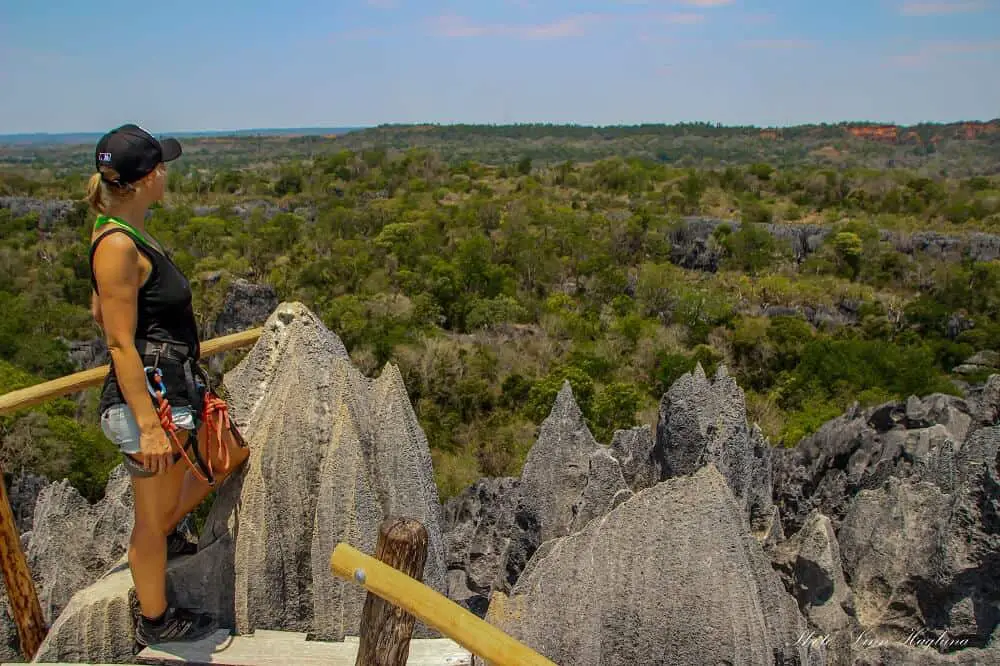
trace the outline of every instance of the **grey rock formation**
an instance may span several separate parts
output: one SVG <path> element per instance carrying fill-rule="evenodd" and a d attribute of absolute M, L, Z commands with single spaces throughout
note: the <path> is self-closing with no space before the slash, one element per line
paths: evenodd
<path fill-rule="evenodd" d="M 860 491 L 837 534 L 846 572 L 852 582 L 858 614 L 867 626 L 895 636 L 901 640 L 911 633 L 925 629 L 948 632 L 953 638 L 968 639 L 972 646 L 983 646 L 1000 622 L 1000 475 L 998 468 L 1000 444 L 1000 426 L 977 429 L 966 441 L 927 452 L 919 473 L 905 479 L 892 476 L 880 488 Z"/>
<path fill-rule="evenodd" d="M 7 488 L 8 497 L 17 528 L 21 535 L 31 531 L 34 518 L 34 511 L 37 500 L 42 491 L 50 484 L 49 480 L 41 476 L 23 471 L 17 475 L 12 477 Z"/>
<path fill-rule="evenodd" d="M 386 515 L 405 515 L 421 521 L 429 532 L 429 550 L 423 578 L 428 585 L 445 593 L 445 557 L 438 500 L 427 443 L 413 412 L 398 369 L 388 364 L 378 379 L 370 380 L 352 366 L 342 342 L 301 304 L 281 304 L 265 324 L 265 333 L 247 356 L 225 379 L 233 415 L 250 443 L 252 453 L 247 464 L 221 487 L 201 535 L 198 554 L 171 564 L 168 587 L 171 600 L 218 614 L 222 624 L 241 632 L 270 629 L 307 632 L 319 639 L 339 639 L 357 632 L 365 591 L 332 575 L 328 561 L 335 544 L 343 540 L 368 553 L 373 552 L 379 524 Z M 122 648 L 131 631 L 125 607 L 129 583 L 128 572 L 116 572 L 78 593 L 53 626 L 40 655 L 65 661 L 71 654 L 93 662 L 127 658 Z M 437 635 L 418 623 L 416 636 Z"/>
<path fill-rule="evenodd" d="M 928 462 L 928 456 L 940 456 L 965 440 L 970 431 L 992 422 L 1000 408 L 1000 376 L 993 376 L 976 397 L 966 399 L 940 394 L 932 394 L 921 399 L 913 397 L 904 402 L 891 402 L 863 410 L 856 407 L 826 423 L 794 448 L 775 452 L 774 471 L 775 501 L 780 505 L 786 532 L 796 532 L 814 508 L 831 518 L 836 530 L 853 497 L 859 490 L 878 487 L 891 476 L 908 477 L 915 474 L 951 489 L 954 478 Z"/>
<path fill-rule="evenodd" d="M 661 452 L 656 449 L 656 440 L 651 429 L 647 424 L 626 430 L 615 430 L 610 447 L 611 453 L 620 464 L 622 473 L 627 484 L 635 492 L 653 486 L 662 479 L 662 461 L 659 457 Z"/>
<path fill-rule="evenodd" d="M 955 262 L 965 259 L 986 262 L 1000 258 L 1000 236 L 978 232 L 962 236 L 950 236 L 930 231 L 909 233 L 892 230 L 880 230 L 880 238 L 899 252 L 910 256 L 923 255 Z M 721 256 L 721 249 L 711 236 L 723 224 L 737 232 L 743 224 L 739 221 L 697 217 L 687 217 L 670 233 L 671 261 L 686 268 L 713 272 L 717 270 Z M 830 227 L 805 224 L 765 224 L 761 226 L 774 236 L 780 246 L 788 250 L 795 261 L 800 262 L 821 248 L 831 231 Z"/>
<path fill-rule="evenodd" d="M 960 374 L 975 374 L 977 373 L 995 371 L 1000 368 L 1000 353 L 989 350 L 979 352 L 968 358 L 961 364 L 953 369 L 953 372 Z"/>
<path fill-rule="evenodd" d="M 449 575 L 448 598 L 458 602 L 481 617 L 485 614 L 492 588 L 501 586 L 499 576 L 502 558 L 508 546 L 513 527 L 513 517 L 518 495 L 519 478 L 511 477 L 482 479 L 449 500 L 444 507 L 444 519 Z"/>
<path fill-rule="evenodd" d="M 553 409 L 541 425 L 538 439 L 529 452 L 522 470 L 516 503 L 506 550 L 502 558 L 502 588 L 511 589 L 537 548 L 546 540 L 569 534 L 576 517 L 574 510 L 589 482 L 591 455 L 603 448 L 593 437 L 574 398 L 570 383 L 566 381 L 557 395 Z"/>
<path fill-rule="evenodd" d="M 67 341 L 67 345 L 69 349 L 70 360 L 78 370 L 84 370 L 110 363 L 110 355 L 105 340 L 101 338 L 92 338 L 94 339 L 79 341 Z"/>
<path fill-rule="evenodd" d="M 570 384 L 566 381 L 559 392 L 552 410 L 541 426 L 539 437 L 527 455 L 521 477 L 518 513 L 529 515 L 538 524 L 538 538 L 540 542 L 559 536 L 565 535 L 574 518 L 572 508 L 587 484 L 590 456 L 600 446 L 593 437 L 574 398 Z"/>
<path fill-rule="evenodd" d="M 781 573 L 786 589 L 794 595 L 801 610 L 811 625 L 824 635 L 828 635 L 857 626 L 854 619 L 853 596 L 843 574 L 839 546 L 829 519 L 815 510 L 807 519 L 801 530 L 769 552 L 774 567 Z"/>
<path fill-rule="evenodd" d="M 714 463 L 725 477 L 753 529 L 761 532 L 768 529 L 773 516 L 771 450 L 758 427 L 747 423 L 744 393 L 721 364 L 712 382 L 708 381 L 700 363 L 692 373 L 687 373 L 674 382 L 660 402 L 656 448 L 663 461 L 664 476 L 668 478 L 693 473 L 708 462 Z"/>
<path fill-rule="evenodd" d="M 579 498 L 572 506 L 573 520 L 567 533 L 577 532 L 593 519 L 603 516 L 615 506 L 627 500 L 632 494 L 625 481 L 618 461 L 605 449 L 601 448 L 594 451 L 591 455 L 589 461 L 587 482 Z"/>
<path fill-rule="evenodd" d="M 447 510 L 446 526 L 453 579 L 452 598 L 464 601 L 477 594 L 476 603 L 488 597 L 487 583 L 492 580 L 494 589 L 511 590 L 537 549 L 548 540 L 574 533 L 630 499 L 633 494 L 656 485 L 667 475 L 690 475 L 711 461 L 721 468 L 739 500 L 754 535 L 762 542 L 775 543 L 782 535 L 782 527 L 770 498 L 771 478 L 769 448 L 758 429 L 747 424 L 743 394 L 722 368 L 713 383 L 709 383 L 700 366 L 677 381 L 663 402 L 655 437 L 648 425 L 615 432 L 609 448 L 594 441 L 567 381 L 559 393 L 521 472 L 520 485 L 501 498 L 476 485 L 453 502 L 465 506 L 476 496 L 477 501 L 495 505 L 473 504 L 473 510 Z M 491 519 L 478 521 L 476 516 L 486 514 Z M 474 533 L 477 545 L 469 547 Z"/>
<path fill-rule="evenodd" d="M 64 610 L 74 594 L 94 582 L 126 552 L 132 525 L 132 494 L 126 471 L 120 465 L 112 471 L 102 500 L 91 506 L 67 481 L 52 483 L 40 477 L 25 475 L 12 484 L 12 499 L 28 567 L 33 576 L 43 615 L 47 623 L 52 623 Z M 0 593 L 4 610 L 0 617 L 0 658 L 9 661 L 20 661 L 16 629 L 5 593 Z"/>
<path fill-rule="evenodd" d="M 216 337 L 244 331 L 262 325 L 278 306 L 277 294 L 271 286 L 255 284 L 238 277 L 228 286 L 222 307 L 214 322 L 206 327 L 205 336 Z M 213 356 L 207 359 L 205 364 L 213 377 L 219 377 L 238 360 L 244 352 L 240 349 Z M 214 281 L 223 277 L 221 273 L 202 276 L 205 281 Z"/>
<path fill-rule="evenodd" d="M 38 214 L 39 228 L 45 230 L 65 220 L 73 213 L 77 203 L 71 200 L 37 199 L 29 197 L 11 196 L 1 196 L 0 201 L 0 209 L 9 209 L 15 218 L 33 214 Z"/>
<path fill-rule="evenodd" d="M 47 622 L 51 623 L 62 611 L 74 593 L 92 583 L 126 552 L 133 522 L 133 504 L 131 487 L 127 471 L 120 464 L 113 471 L 106 487 L 105 496 L 92 506 L 65 480 L 48 485 L 40 494 L 34 510 L 34 520 L 26 554 L 29 569 L 42 579 L 36 584 L 40 603 Z"/>
<path fill-rule="evenodd" d="M 278 299 L 275 291 L 271 286 L 254 284 L 238 277 L 228 288 L 222 308 L 215 321 L 211 332 L 215 337 L 238 332 L 258 326 L 265 322 L 278 305 Z"/>
<path fill-rule="evenodd" d="M 692 475 L 671 479 L 637 494 L 576 534 L 544 543 L 509 595 L 496 592 L 486 619 L 559 664 L 579 666 L 649 664 L 809 664 L 807 647 L 795 645 L 806 624 L 769 564 L 759 544 L 748 533 L 741 503 L 735 500 L 724 476 L 710 462 Z"/>
<path fill-rule="evenodd" d="M 1000 427 L 994 425 L 1000 406 L 1000 377 L 992 376 L 983 388 L 965 399 L 938 394 L 880 405 L 866 410 L 855 409 L 829 422 L 793 450 L 779 452 L 775 462 L 775 496 L 792 539 L 771 549 L 776 565 L 794 591 L 796 582 L 790 554 L 801 552 L 803 543 L 817 543 L 819 553 L 838 545 L 845 579 L 850 581 L 853 603 L 843 609 L 858 620 L 848 633 L 861 631 L 887 644 L 864 650 L 852 639 L 837 656 L 842 659 L 848 648 L 860 654 L 856 663 L 899 663 L 891 659 L 922 656 L 912 663 L 978 663 L 965 655 L 982 655 L 974 649 L 986 646 L 1000 624 L 1000 468 Z M 924 657 L 928 649 L 906 644 L 911 636 L 945 636 L 953 646 L 969 648 L 947 657 Z M 812 627 L 823 633 L 829 629 L 843 644 L 843 619 L 836 611 L 820 617 L 806 609 Z M 818 511 L 830 517 L 829 528 L 817 529 Z M 834 569 L 826 568 L 826 577 L 836 582 Z"/>

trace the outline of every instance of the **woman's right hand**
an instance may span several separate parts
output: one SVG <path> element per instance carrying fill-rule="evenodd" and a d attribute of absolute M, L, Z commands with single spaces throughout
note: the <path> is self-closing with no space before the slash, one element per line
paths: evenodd
<path fill-rule="evenodd" d="M 171 446 L 164 429 L 157 423 L 154 427 L 141 429 L 140 440 L 140 448 L 144 467 L 147 471 L 158 474 L 166 471 L 173 462 L 173 458 Z"/>

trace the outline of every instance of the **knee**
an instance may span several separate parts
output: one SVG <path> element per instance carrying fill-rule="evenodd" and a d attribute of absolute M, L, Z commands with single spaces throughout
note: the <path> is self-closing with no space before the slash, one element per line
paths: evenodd
<path fill-rule="evenodd" d="M 169 516 L 156 516 L 156 517 L 136 515 L 132 533 L 132 541 L 138 540 L 143 541 L 166 539 L 169 531 L 168 526 Z"/>

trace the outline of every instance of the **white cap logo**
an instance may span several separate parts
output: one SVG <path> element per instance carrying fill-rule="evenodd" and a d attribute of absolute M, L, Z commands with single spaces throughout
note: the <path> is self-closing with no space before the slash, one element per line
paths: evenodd
<path fill-rule="evenodd" d="M 98 156 L 98 160 L 103 163 L 110 163 L 112 160 L 111 153 L 107 152 L 101 152 Z"/>

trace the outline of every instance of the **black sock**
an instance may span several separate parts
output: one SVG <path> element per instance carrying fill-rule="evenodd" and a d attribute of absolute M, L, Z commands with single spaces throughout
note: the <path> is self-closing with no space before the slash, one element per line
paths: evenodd
<path fill-rule="evenodd" d="M 142 619 L 144 623 L 148 626 L 154 626 L 152 627 L 160 626 L 164 623 L 167 613 L 166 609 L 159 617 L 151 619 L 142 614 Z"/>

